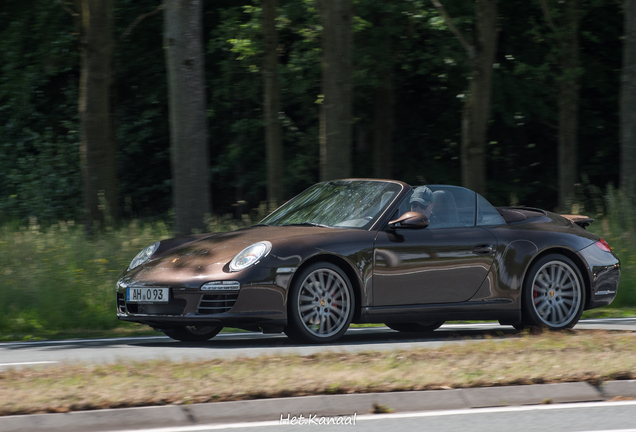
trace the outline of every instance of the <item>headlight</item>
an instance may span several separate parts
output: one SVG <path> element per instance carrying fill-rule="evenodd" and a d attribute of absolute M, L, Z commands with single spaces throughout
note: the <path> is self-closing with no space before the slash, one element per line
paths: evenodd
<path fill-rule="evenodd" d="M 140 251 L 132 261 L 129 266 L 129 270 L 131 270 L 146 262 L 157 249 L 159 245 L 159 242 L 156 242 L 144 248 L 141 252 Z"/>
<path fill-rule="evenodd" d="M 229 264 L 230 271 L 235 272 L 245 269 L 255 264 L 269 253 L 272 247 L 271 243 L 268 241 L 263 241 L 254 244 L 246 248 L 238 254 L 236 256 Z"/>

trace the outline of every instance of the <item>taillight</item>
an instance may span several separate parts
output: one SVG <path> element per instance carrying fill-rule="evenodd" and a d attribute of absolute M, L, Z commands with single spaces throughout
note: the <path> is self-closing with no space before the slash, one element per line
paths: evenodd
<path fill-rule="evenodd" d="M 606 252 L 612 252 L 611 248 L 607 242 L 603 239 L 602 238 L 597 242 L 594 244 L 601 249 Z"/>

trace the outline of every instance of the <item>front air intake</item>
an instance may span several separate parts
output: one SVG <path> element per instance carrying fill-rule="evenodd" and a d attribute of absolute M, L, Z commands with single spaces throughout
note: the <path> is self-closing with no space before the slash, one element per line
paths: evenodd
<path fill-rule="evenodd" d="M 229 312 L 236 302 L 238 297 L 238 293 L 228 293 L 226 294 L 210 294 L 202 295 L 197 310 L 197 314 L 203 314 L 207 315 L 212 314 L 219 314 Z"/>

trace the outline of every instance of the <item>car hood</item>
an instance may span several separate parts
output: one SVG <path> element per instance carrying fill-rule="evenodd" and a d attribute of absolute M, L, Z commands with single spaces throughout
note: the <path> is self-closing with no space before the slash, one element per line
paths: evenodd
<path fill-rule="evenodd" d="M 171 239 L 161 241 L 159 248 L 150 261 L 143 265 L 145 270 L 160 267 L 202 268 L 212 265 L 227 265 L 240 251 L 253 244 L 265 240 L 271 242 L 275 253 L 277 246 L 293 244 L 307 246 L 333 236 L 352 231 L 348 230 L 317 227 L 295 226 L 280 227 L 276 226 L 260 226 L 225 233 L 213 234 L 207 234 Z"/>

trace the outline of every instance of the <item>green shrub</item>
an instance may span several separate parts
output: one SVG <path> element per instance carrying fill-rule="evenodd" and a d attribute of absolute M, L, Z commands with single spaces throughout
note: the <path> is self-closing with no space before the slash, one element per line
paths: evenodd
<path fill-rule="evenodd" d="M 27 227 L 16 222 L 6 223 L 0 227 L 0 259 L 3 264 L 0 270 L 0 339 L 14 339 L 36 335 L 40 337 L 60 332 L 67 334 L 87 330 L 106 330 L 130 324 L 117 320 L 115 313 L 115 285 L 118 277 L 134 257 L 142 248 L 155 241 L 172 237 L 173 233 L 163 222 L 141 223 L 134 221 L 120 228 L 108 228 L 87 239 L 83 226 L 63 221 L 44 228 L 32 217 Z M 208 217 L 206 223 L 210 232 L 229 231 L 250 226 L 267 215 L 267 207 L 263 204 L 238 221 L 228 215 Z"/>
<path fill-rule="evenodd" d="M 114 288 L 118 276 L 139 250 L 157 239 L 168 238 L 171 234 L 163 222 L 143 225 L 133 222 L 124 228 L 107 230 L 89 240 L 84 236 L 83 227 L 70 222 L 60 222 L 44 230 L 33 218 L 27 227 L 8 224 L 0 228 L 0 258 L 3 262 L 0 295 L 0 336 L 6 337 L 12 333 L 45 335 L 49 332 L 83 329 L 110 329 L 122 324 L 115 318 L 115 303 Z"/>

